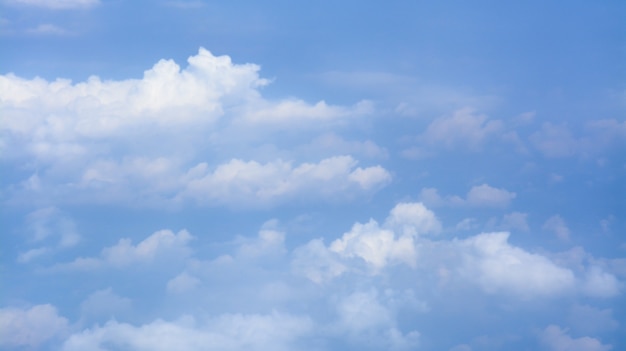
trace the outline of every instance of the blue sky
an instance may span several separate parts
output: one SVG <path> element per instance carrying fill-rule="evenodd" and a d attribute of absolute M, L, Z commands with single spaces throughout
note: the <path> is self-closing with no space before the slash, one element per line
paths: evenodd
<path fill-rule="evenodd" d="M 0 248 L 0 350 L 439 350 L 462 351 L 495 350 L 599 351 L 625 349 L 626 326 L 626 4 L 620 1 L 533 1 L 506 3 L 493 1 L 263 2 L 52 0 L 7 0 L 0 2 L 0 145 L 2 238 Z"/>

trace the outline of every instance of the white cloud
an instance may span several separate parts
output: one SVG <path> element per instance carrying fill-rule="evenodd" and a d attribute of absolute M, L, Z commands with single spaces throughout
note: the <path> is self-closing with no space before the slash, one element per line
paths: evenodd
<path fill-rule="evenodd" d="M 127 348 L 137 351 L 154 351 L 179 349 L 188 351 L 213 350 L 227 351 L 244 350 L 290 350 L 307 348 L 306 344 L 298 345 L 298 340 L 306 336 L 313 327 L 312 323 L 308 318 L 276 313 L 265 315 L 257 315 L 225 314 L 202 323 L 198 322 L 192 317 L 185 317 L 173 322 L 158 320 L 139 326 L 111 321 L 103 326 L 96 326 L 72 335 L 63 345 L 62 351 L 99 351 L 105 348 Z"/>
<path fill-rule="evenodd" d="M 594 264 L 587 269 L 582 288 L 583 293 L 589 296 L 603 298 L 607 298 L 616 296 L 620 294 L 621 285 L 615 276 L 603 270 Z"/>
<path fill-rule="evenodd" d="M 378 223 L 372 219 L 366 224 L 357 223 L 353 225 L 352 229 L 340 238 L 332 242 L 329 249 L 343 257 L 349 258 L 358 257 L 362 259 L 376 271 L 393 262 L 402 262 L 410 266 L 415 267 L 417 255 L 413 238 L 419 234 L 436 233 L 441 230 L 441 225 L 433 212 L 429 210 L 421 203 L 400 203 L 392 209 L 383 227 L 380 227 Z"/>
<path fill-rule="evenodd" d="M 219 165 L 212 173 L 206 164 L 201 164 L 189 171 L 185 179 L 186 187 L 180 196 L 194 199 L 201 203 L 206 202 L 252 205 L 272 203 L 285 199 L 303 195 L 310 197 L 333 198 L 338 194 L 345 195 L 355 191 L 359 192 L 375 190 L 389 183 L 392 176 L 380 166 L 364 168 L 356 167 L 357 161 L 349 156 L 339 156 L 322 160 L 318 163 L 304 163 L 294 167 L 291 162 L 279 160 L 263 164 L 253 161 L 244 161 L 235 159 L 226 164 Z"/>
<path fill-rule="evenodd" d="M 543 229 L 549 231 L 553 232 L 558 238 L 564 241 L 568 241 L 570 237 L 570 231 L 562 217 L 558 215 L 554 215 L 547 219 L 543 226 Z"/>
<path fill-rule="evenodd" d="M 347 261 L 355 258 L 359 259 L 368 266 L 370 271 L 375 274 L 390 264 L 403 263 L 412 267 L 416 265 L 417 255 L 414 238 L 420 235 L 431 233 L 438 233 L 441 229 L 441 225 L 435 214 L 420 203 L 400 203 L 392 209 L 383 226 L 371 218 L 367 224 L 355 223 L 349 232 L 344 233 L 342 237 L 334 240 L 327 248 L 320 239 L 314 240 L 295 250 L 292 265 L 296 273 L 303 275 L 316 283 L 320 283 L 338 276 L 355 266 Z"/>
<path fill-rule="evenodd" d="M 98 0 L 9 0 L 8 3 L 16 5 L 24 5 L 36 7 L 40 7 L 52 9 L 75 9 L 86 8 L 94 6 L 99 4 L 101 2 Z"/>
<path fill-rule="evenodd" d="M 252 64 L 233 64 L 229 56 L 215 56 L 201 47 L 197 55 L 189 57 L 187 68 L 182 68 L 172 60 L 162 60 L 146 71 L 141 79 L 106 81 L 94 76 L 77 84 L 63 79 L 48 81 L 40 78 L 26 79 L 10 74 L 0 76 L 0 101 L 3 106 L 0 129 L 3 134 L 2 159 L 26 163 L 33 174 L 12 187 L 11 193 L 17 201 L 48 202 L 91 202 L 164 205 L 189 197 L 205 204 L 245 204 L 252 194 L 254 204 L 267 204 L 280 197 L 300 196 L 305 193 L 340 198 L 345 195 L 350 198 L 354 192 L 376 191 L 391 180 L 390 173 L 380 166 L 360 168 L 351 156 L 326 157 L 317 163 L 294 163 L 275 158 L 262 162 L 234 157 L 227 152 L 243 154 L 255 149 L 259 140 L 276 140 L 272 136 L 283 128 L 328 128 L 343 120 L 370 113 L 373 107 L 367 102 L 360 102 L 351 107 L 335 106 L 321 102 L 314 104 L 295 99 L 272 101 L 263 98 L 258 89 L 269 82 L 259 76 L 259 66 Z M 317 147 L 328 149 L 335 146 L 364 155 L 384 155 L 384 151 L 371 142 L 348 142 L 327 135 L 307 148 L 287 145 L 289 159 L 295 159 Z M 205 160 L 206 155 L 220 148 L 227 151 L 219 153 L 219 159 Z M 237 139 L 237 149 L 229 147 Z M 328 190 L 318 194 L 319 188 Z"/>
<path fill-rule="evenodd" d="M 181 230 L 177 234 L 169 230 L 161 230 L 154 233 L 136 245 L 132 245 L 132 240 L 127 238 L 120 239 L 116 245 L 105 248 L 101 251 L 100 257 L 92 258 L 79 258 L 70 263 L 58 265 L 56 268 L 67 269 L 90 270 L 107 266 L 119 268 L 127 267 L 136 264 L 146 264 L 151 263 L 159 259 L 184 258 L 190 255 L 191 251 L 187 244 L 194 238 L 185 230 Z"/>
<path fill-rule="evenodd" d="M 547 346 L 550 351 L 607 351 L 612 349 L 612 346 L 603 344 L 597 339 L 589 337 L 572 338 L 568 333 L 568 331 L 562 329 L 558 326 L 554 325 L 550 325 L 542 332 L 541 337 L 543 344 Z"/>
<path fill-rule="evenodd" d="M 5 143 L 8 148 L 3 156 L 28 154 L 40 159 L 66 157 L 83 153 L 102 153 L 108 150 L 97 148 L 99 142 L 113 139 L 119 143 L 133 143 L 135 148 L 151 136 L 162 139 L 151 142 L 156 145 L 171 138 L 184 145 L 207 139 L 207 135 L 235 124 L 240 140 L 244 129 L 259 133 L 259 126 L 249 123 L 289 126 L 319 124 L 320 120 L 326 121 L 353 117 L 371 111 L 371 104 L 366 102 L 357 103 L 354 107 L 331 106 L 323 102 L 311 105 L 301 100 L 271 101 L 263 99 L 257 88 L 270 83 L 259 76 L 259 66 L 252 64 L 233 64 L 229 56 L 215 56 L 201 47 L 197 55 L 189 57 L 187 67 L 183 69 L 172 60 L 162 60 L 145 72 L 143 78 L 114 81 L 103 81 L 94 75 L 86 81 L 74 84 L 70 80 L 60 79 L 50 82 L 40 78 L 29 80 L 10 74 L 0 76 L 0 101 L 3 105 L 2 128 L 13 143 Z M 218 126 L 214 122 L 227 114 L 228 119 Z"/>
<path fill-rule="evenodd" d="M 26 347 L 30 349 L 37 349 L 40 345 L 49 340 L 65 333 L 68 329 L 68 320 L 58 315 L 56 308 L 48 304 L 43 305 L 37 305 L 27 309 L 14 308 L 10 307 L 0 309 L 0 346 L 9 348 Z"/>
<path fill-rule="evenodd" d="M 351 231 L 344 234 L 341 239 L 334 240 L 329 247 L 330 250 L 337 253 L 343 257 L 350 258 L 357 257 L 362 259 L 376 271 L 395 261 L 403 262 L 411 266 L 415 266 L 416 254 L 413 238 L 410 236 L 402 236 L 396 239 L 393 230 L 380 228 L 376 221 L 372 220 L 365 224 L 355 223 Z"/>
<path fill-rule="evenodd" d="M 560 294 L 572 290 L 575 286 L 576 282 L 574 274 L 571 270 L 558 266 L 547 258 L 538 254 L 529 253 L 520 248 L 508 244 L 509 233 L 501 232 L 499 233 L 484 233 L 458 242 L 464 261 L 460 269 L 461 274 L 471 281 L 475 281 L 488 293 L 497 293 L 501 292 L 526 298 L 537 296 L 548 296 Z"/>
<path fill-rule="evenodd" d="M 500 132 L 503 128 L 503 123 L 498 120 L 490 120 L 484 115 L 478 115 L 471 109 L 465 108 L 457 111 L 451 116 L 438 118 L 430 124 L 420 138 L 422 140 L 428 144 L 435 145 L 442 145 L 449 148 L 458 147 L 465 147 L 474 150 L 479 149 L 488 138 Z"/>
<path fill-rule="evenodd" d="M 438 233 L 441 229 L 441 224 L 433 212 L 428 209 L 421 203 L 398 203 L 391 211 L 385 222 L 386 227 L 395 229 L 396 233 L 413 236 L 431 233 Z"/>
<path fill-rule="evenodd" d="M 474 186 L 469 190 L 465 198 L 460 197 L 455 195 L 442 197 L 436 188 L 423 188 L 418 198 L 429 206 L 459 206 L 482 207 L 507 207 L 510 203 L 517 195 L 516 193 L 507 191 L 506 189 L 493 187 L 487 184 Z"/>

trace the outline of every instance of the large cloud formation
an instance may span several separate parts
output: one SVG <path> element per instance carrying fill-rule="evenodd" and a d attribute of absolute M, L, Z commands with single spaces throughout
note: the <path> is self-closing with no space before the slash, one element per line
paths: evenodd
<path fill-rule="evenodd" d="M 68 201 L 130 204 L 134 206 L 175 206 L 188 201 L 209 205 L 250 206 L 273 204 L 294 197 L 337 198 L 375 191 L 388 184 L 391 179 L 390 173 L 379 165 L 356 167 L 358 161 L 350 155 L 336 154 L 314 161 L 293 165 L 293 152 L 265 153 L 266 163 L 249 159 L 261 142 L 267 148 L 273 134 L 285 129 L 308 129 L 323 132 L 341 121 L 370 114 L 373 106 L 365 100 L 349 107 L 330 105 L 323 101 L 312 104 L 293 98 L 274 101 L 263 98 L 259 89 L 270 82 L 259 76 L 259 66 L 254 64 L 234 64 L 228 56 L 215 56 L 201 47 L 197 55 L 189 57 L 186 69 L 171 60 L 162 60 L 146 71 L 141 79 L 110 81 L 93 76 L 83 82 L 75 83 L 62 79 L 48 81 L 40 78 L 26 79 L 10 74 L 0 76 L 0 101 L 3 110 L 0 129 L 3 162 L 27 164 L 20 174 L 23 180 L 12 185 L 9 195 L 15 201 L 59 204 Z M 339 138 L 339 142 L 350 145 Z"/>

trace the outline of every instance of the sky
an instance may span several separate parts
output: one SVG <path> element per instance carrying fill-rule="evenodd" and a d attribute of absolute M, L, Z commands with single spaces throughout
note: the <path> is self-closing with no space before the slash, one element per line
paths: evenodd
<path fill-rule="evenodd" d="M 1 0 L 0 5 L 0 280 L 0 350 L 118 351 L 203 350 L 488 350 L 613 351 L 626 350 L 626 3 L 622 1 L 352 1 L 245 1 Z"/>

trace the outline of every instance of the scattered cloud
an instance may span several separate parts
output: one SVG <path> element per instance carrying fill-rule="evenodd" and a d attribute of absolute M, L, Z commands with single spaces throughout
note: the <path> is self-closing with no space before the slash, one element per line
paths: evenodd
<path fill-rule="evenodd" d="M 318 163 L 304 163 L 295 167 L 291 163 L 280 160 L 264 164 L 252 161 L 233 160 L 226 164 L 221 165 L 213 171 L 209 171 L 207 164 L 201 164 L 188 171 L 185 181 L 186 185 L 180 197 L 194 199 L 201 203 L 215 201 L 228 204 L 246 204 L 251 205 L 272 203 L 285 198 L 294 199 L 298 196 L 332 198 L 339 194 L 343 195 L 356 191 L 372 191 L 388 184 L 391 180 L 391 175 L 383 168 L 379 166 L 363 168 L 356 166 L 358 162 L 349 156 L 340 156 L 322 160 Z"/>
<path fill-rule="evenodd" d="M 575 275 L 571 270 L 558 266 L 547 258 L 538 254 L 533 254 L 508 243 L 509 233 L 502 232 L 498 233 L 484 233 L 458 242 L 464 261 L 460 271 L 466 278 L 476 282 L 488 293 L 496 293 L 501 292 L 528 298 L 536 296 L 545 296 L 556 295 L 572 291 L 576 284 Z"/>
<path fill-rule="evenodd" d="M 495 188 L 487 184 L 483 184 L 478 186 L 473 186 L 468 192 L 465 199 L 455 195 L 442 197 L 436 188 L 423 188 L 420 193 L 419 198 L 426 204 L 433 207 L 444 206 L 459 206 L 482 207 L 507 207 L 514 198 L 518 195 L 501 188 Z"/>

